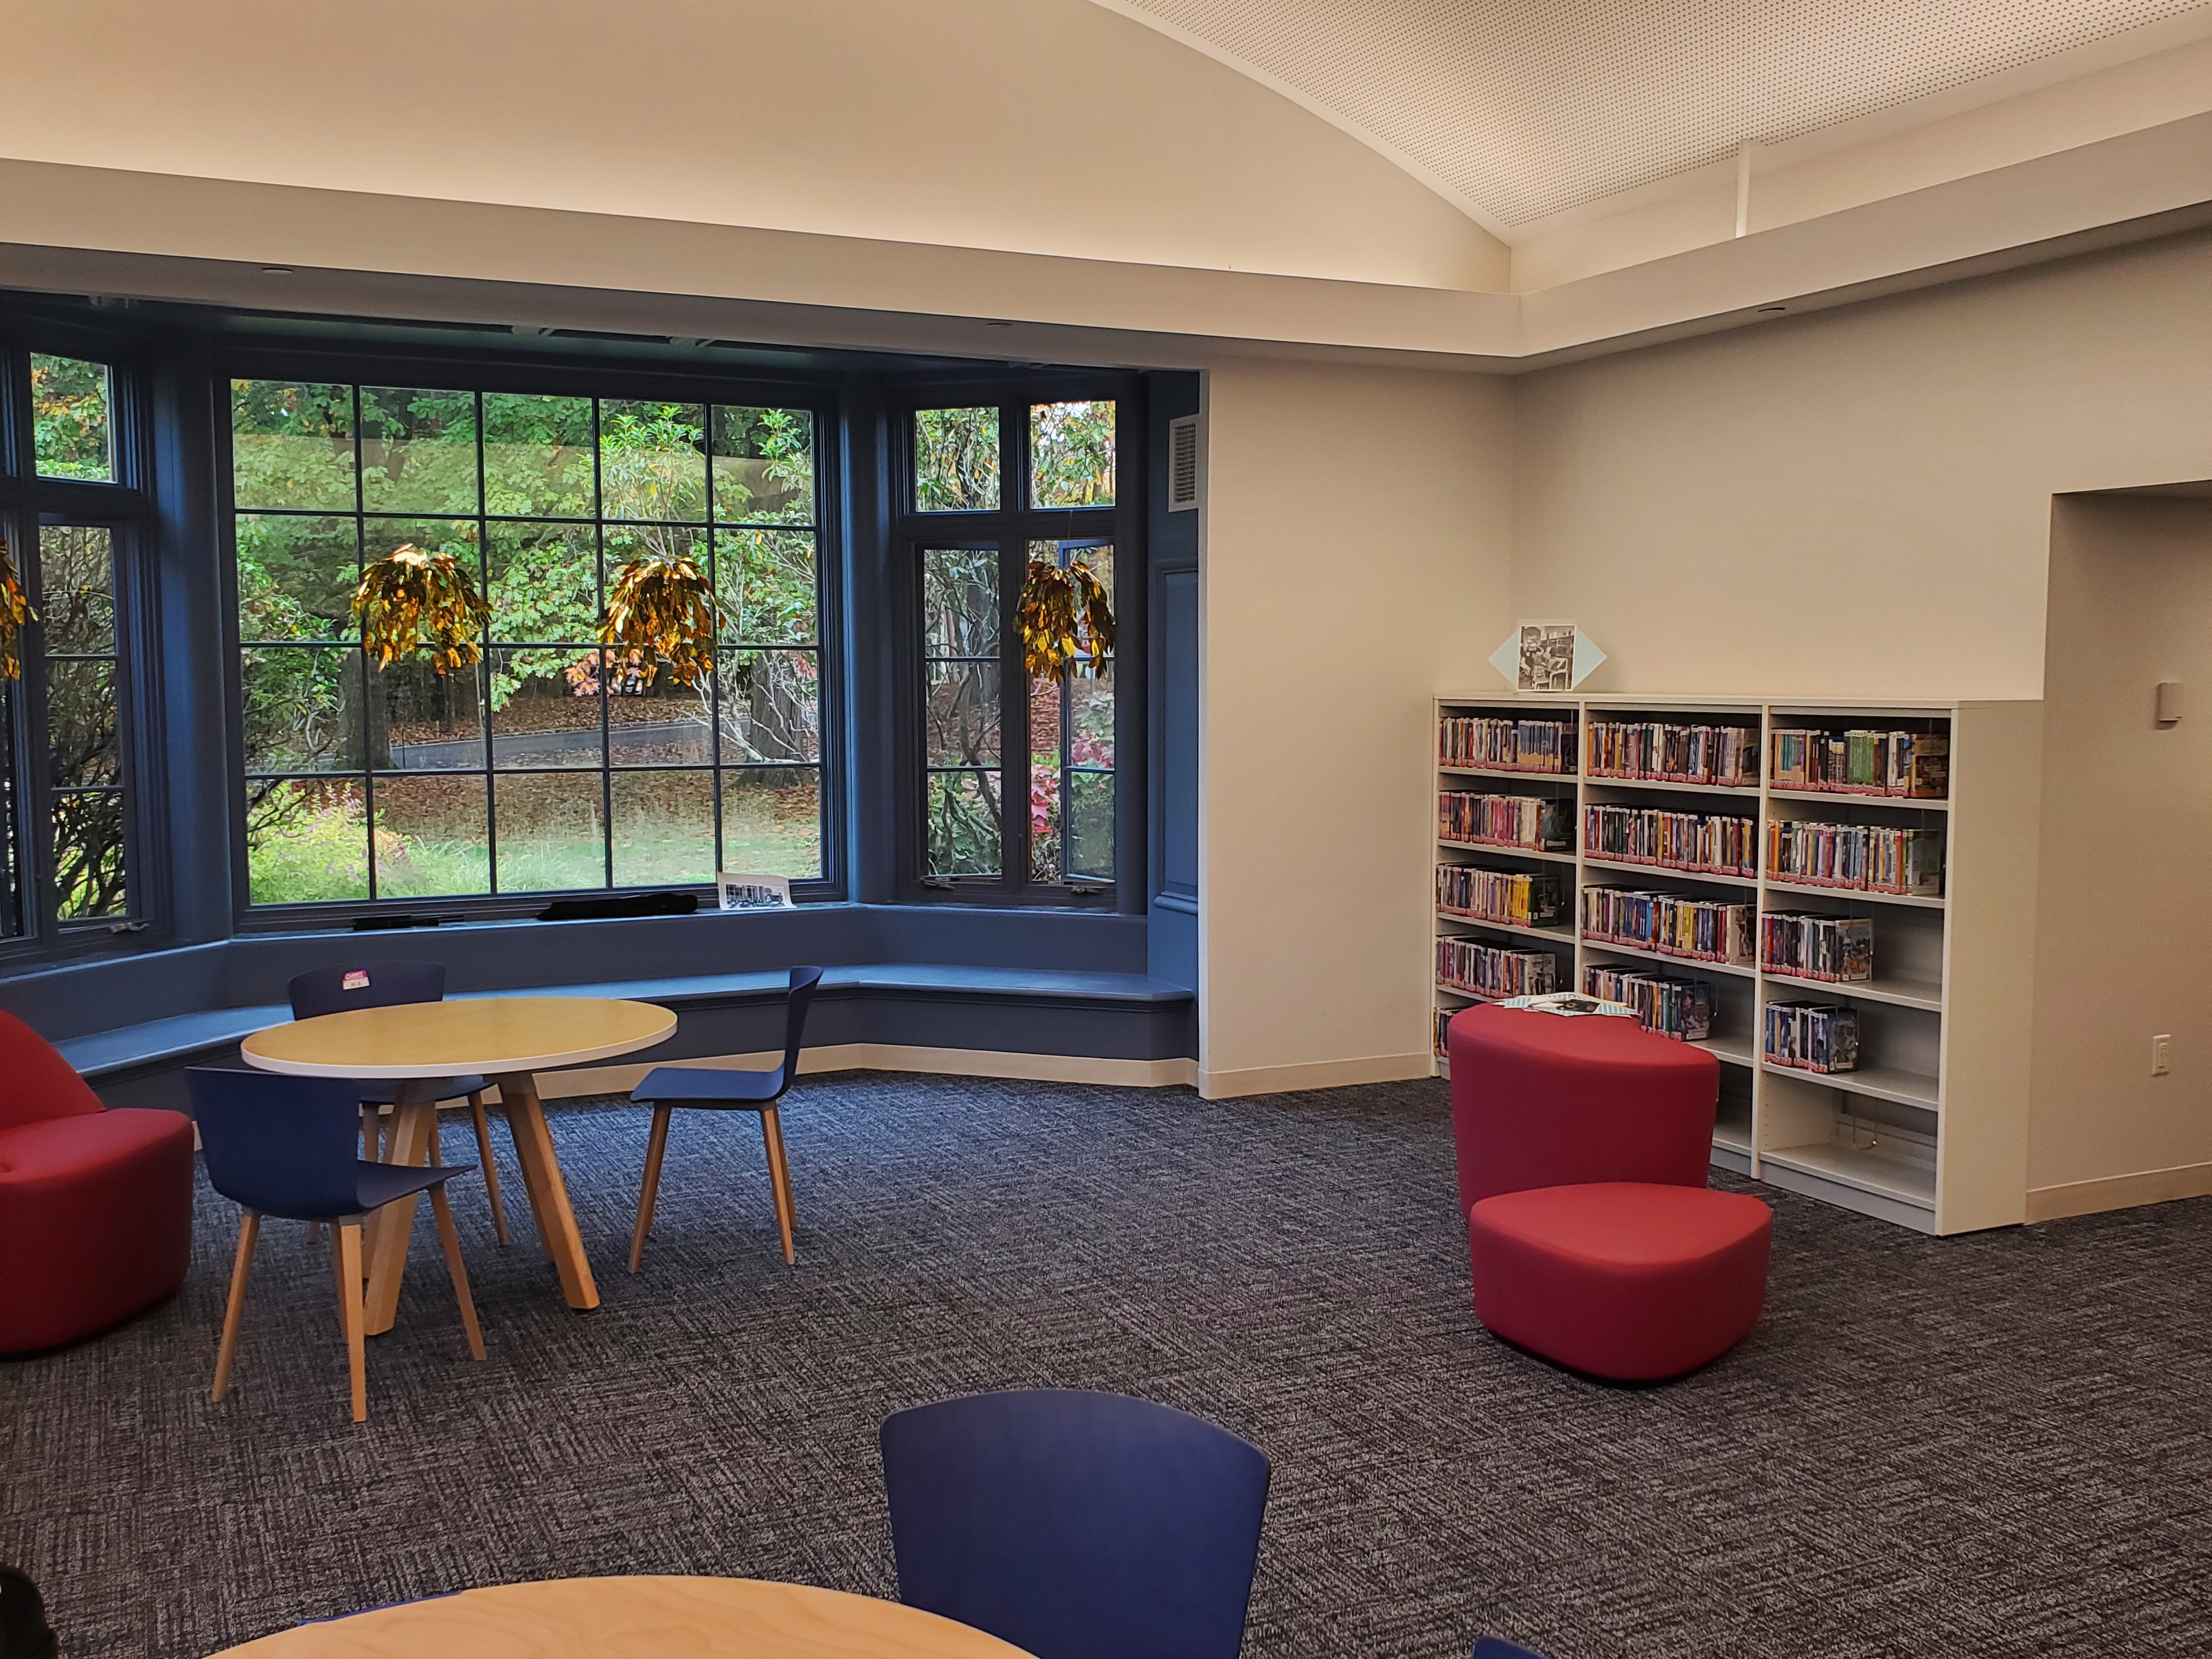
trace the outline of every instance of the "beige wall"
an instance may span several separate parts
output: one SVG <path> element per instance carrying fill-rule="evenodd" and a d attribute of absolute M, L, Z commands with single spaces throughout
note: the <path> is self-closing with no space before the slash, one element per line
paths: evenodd
<path fill-rule="evenodd" d="M 2106 498 L 2060 500 L 2052 514 L 2036 1034 L 2033 1049 L 2028 1182 L 2033 1217 L 2212 1190 L 2212 501 Z M 2185 718 L 2164 727 L 2154 720 L 2154 686 L 2169 678 L 2185 684 Z M 2172 1035 L 2172 1072 L 2164 1078 L 2149 1074 L 2152 1035 Z"/>
<path fill-rule="evenodd" d="M 1513 606 L 1520 616 L 1576 617 L 1611 656 L 1592 689 L 1838 696 L 2034 697 L 2042 682 L 2045 571 L 2052 494 L 2212 475 L 2212 239 L 2201 234 L 1535 374 L 1516 380 Z"/>
<path fill-rule="evenodd" d="M 1201 1088 L 1212 1096 L 1427 1074 L 1433 801 L 1429 699 L 1473 679 L 1507 628 L 1510 395 L 1497 380 L 1401 371 L 1257 363 L 1207 374 L 1208 459 L 1202 558 Z"/>
<path fill-rule="evenodd" d="M 39 63 L 44 86 L 98 88 L 96 117 L 61 121 L 51 98 L 0 105 L 0 156 L 119 169 L 1022 252 L 1457 288 L 1504 288 L 1507 251 L 1454 206 L 1355 139 L 1235 71 L 1087 0 L 549 0 L 525 8 L 390 0 L 370 13 L 288 0 L 157 4 L 143 0 L 19 0 L 0 9 L 0 62 Z"/>

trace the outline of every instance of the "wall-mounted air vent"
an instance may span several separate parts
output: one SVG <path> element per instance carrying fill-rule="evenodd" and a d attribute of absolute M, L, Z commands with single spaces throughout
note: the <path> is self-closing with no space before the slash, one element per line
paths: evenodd
<path fill-rule="evenodd" d="M 1195 510 L 1199 504 L 1199 417 L 1194 415 L 1175 418 L 1169 424 L 1167 471 L 1168 511 Z"/>

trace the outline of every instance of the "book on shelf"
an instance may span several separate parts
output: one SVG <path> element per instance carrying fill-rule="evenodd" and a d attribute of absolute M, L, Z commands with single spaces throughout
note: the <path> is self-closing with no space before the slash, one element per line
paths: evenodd
<path fill-rule="evenodd" d="M 1943 830 L 1776 819 L 1766 826 L 1766 872 L 1774 878 L 1799 884 L 1936 898 L 1943 894 Z"/>
<path fill-rule="evenodd" d="M 1588 728 L 1585 770 L 1589 776 L 1746 787 L 1758 786 L 1759 733 L 1755 728 L 1725 726 L 1592 720 Z"/>
<path fill-rule="evenodd" d="M 1581 936 L 1593 943 L 1625 945 L 1666 955 L 1728 964 L 1749 965 L 1753 960 L 1754 906 L 1749 904 L 1698 899 L 1676 894 L 1592 884 L 1581 889 L 1579 918 Z"/>
<path fill-rule="evenodd" d="M 1525 872 L 1495 871 L 1475 866 L 1440 864 L 1436 867 L 1437 908 L 1471 919 L 1528 927 L 1551 926 L 1563 920 L 1565 885 L 1561 877 L 1547 872 Z"/>
<path fill-rule="evenodd" d="M 1846 1005 L 1795 1001 L 1768 1003 L 1764 1015 L 1763 1056 L 1777 1066 L 1827 1074 L 1856 1070 L 1858 1056 L 1858 1011 Z"/>
<path fill-rule="evenodd" d="M 1444 937 L 1436 940 L 1437 979 L 1441 986 L 1486 999 L 1544 993 L 1557 989 L 1558 957 L 1551 951 L 1489 945 L 1470 939 Z"/>
<path fill-rule="evenodd" d="M 1759 918 L 1759 955 L 1762 969 L 1794 977 L 1843 982 L 1867 981 L 1873 978 L 1873 919 L 1836 917 L 1802 913 L 1767 912 Z"/>
<path fill-rule="evenodd" d="M 1583 989 L 1586 994 L 1630 1006 L 1644 1029 L 1678 1041 L 1704 1041 L 1711 1036 L 1712 1019 L 1712 991 L 1709 981 L 1653 972 L 1592 964 L 1584 969 Z"/>
<path fill-rule="evenodd" d="M 1805 728 L 1782 728 L 1771 732 L 1770 778 L 1776 787 L 1909 799 L 1947 799 L 1948 791 L 1948 739 L 1946 734 L 1862 729 L 1838 732 Z"/>
<path fill-rule="evenodd" d="M 1577 743 L 1574 720 L 1449 716 L 1440 720 L 1438 760 L 1441 766 L 1490 769 L 1564 775 L 1573 772 Z"/>
<path fill-rule="evenodd" d="M 1569 799 L 1446 791 L 1438 793 L 1438 835 L 1439 840 L 1522 850 L 1566 851 L 1571 844 L 1573 801 Z"/>
<path fill-rule="evenodd" d="M 1698 872 L 1756 876 L 1756 820 L 1747 817 L 1681 812 L 1647 807 L 1593 804 L 1584 807 L 1583 850 L 1589 856 Z"/>

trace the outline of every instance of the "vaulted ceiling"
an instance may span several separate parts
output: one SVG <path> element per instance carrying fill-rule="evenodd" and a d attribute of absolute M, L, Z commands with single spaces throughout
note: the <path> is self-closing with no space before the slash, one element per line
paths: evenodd
<path fill-rule="evenodd" d="M 1775 145 L 2208 8 L 2199 0 L 1104 0 L 1276 85 L 1399 159 L 1492 228 L 1505 231 L 1731 157 L 1742 142 Z"/>

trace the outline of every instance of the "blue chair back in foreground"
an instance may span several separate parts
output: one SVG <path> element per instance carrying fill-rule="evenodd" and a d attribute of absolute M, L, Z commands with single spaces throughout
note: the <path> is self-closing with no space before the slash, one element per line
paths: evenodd
<path fill-rule="evenodd" d="M 778 1093 L 788 1089 L 796 1074 L 797 1064 L 803 1048 L 803 1035 L 809 1006 L 825 970 L 819 967 L 805 966 L 791 969 L 787 996 L 787 1036 L 784 1059 L 778 1084 Z"/>
<path fill-rule="evenodd" d="M 394 961 L 380 961 L 309 970 L 294 976 L 288 981 L 288 996 L 295 1019 L 302 1020 L 349 1010 L 438 1001 L 443 1000 L 447 974 L 443 964 Z"/>
<path fill-rule="evenodd" d="M 1486 1637 L 1477 1639 L 1470 1659 L 1547 1659 L 1547 1656 L 1502 1638 Z"/>
<path fill-rule="evenodd" d="M 1189 1414 L 1153 1402 L 1101 1392 L 1036 1390 L 988 1394 L 916 1407 L 888 1417 L 879 1433 L 901 1597 L 907 1603 L 980 1628 L 1043 1659 L 1237 1659 L 1242 1642 L 1271 1472 L 1257 1448 Z"/>
<path fill-rule="evenodd" d="M 193 1067 L 185 1075 L 211 1187 L 244 1208 L 211 1398 L 219 1404 L 227 1394 L 261 1220 L 266 1215 L 331 1224 L 334 1273 L 349 1354 L 353 1421 L 367 1419 L 362 1219 L 386 1205 L 428 1193 L 470 1350 L 477 1360 L 486 1357 L 444 1184 L 475 1165 L 418 1167 L 362 1161 L 355 1154 L 358 1106 L 351 1081 Z"/>

